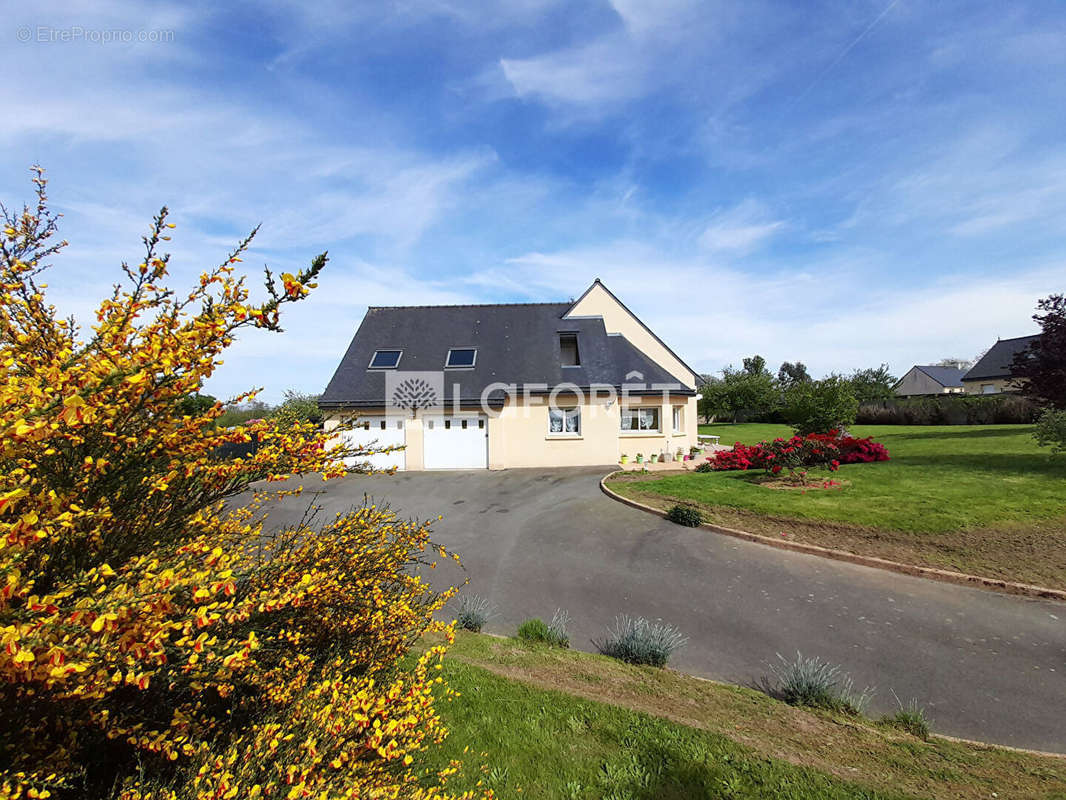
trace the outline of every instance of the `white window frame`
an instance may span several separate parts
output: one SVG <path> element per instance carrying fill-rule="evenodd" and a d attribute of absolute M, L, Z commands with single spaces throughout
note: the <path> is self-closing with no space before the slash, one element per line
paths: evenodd
<path fill-rule="evenodd" d="M 552 438 L 579 438 L 581 434 L 581 410 L 579 406 L 573 407 L 549 407 L 548 414 L 548 436 Z M 558 419 L 562 430 L 553 430 L 553 424 Z M 575 425 L 573 430 L 567 430 L 571 422 Z"/>
<path fill-rule="evenodd" d="M 376 370 L 397 369 L 400 362 L 404 351 L 399 348 L 380 348 L 382 349 L 375 350 L 369 363 L 367 369 Z M 374 366 L 374 363 L 377 358 L 378 354 L 385 352 L 396 352 L 397 356 L 395 364 L 388 366 Z"/>
<path fill-rule="evenodd" d="M 477 352 L 477 348 L 473 347 L 456 347 L 448 350 L 445 362 L 444 369 L 472 369 L 476 366 Z M 455 365 L 451 364 L 452 353 L 459 351 L 473 351 L 473 359 L 470 364 Z"/>
<path fill-rule="evenodd" d="M 620 431 L 622 435 L 637 435 L 662 434 L 662 417 L 661 408 L 657 406 L 634 406 L 627 408 L 622 407 L 620 415 Z M 654 412 L 656 417 L 656 428 L 643 427 L 643 418 L 645 412 Z M 622 423 L 626 418 L 627 414 L 637 414 L 638 427 L 634 429 L 622 427 Z"/>
<path fill-rule="evenodd" d="M 676 405 L 672 407 L 672 429 L 674 434 L 679 434 L 684 432 L 684 406 Z"/>

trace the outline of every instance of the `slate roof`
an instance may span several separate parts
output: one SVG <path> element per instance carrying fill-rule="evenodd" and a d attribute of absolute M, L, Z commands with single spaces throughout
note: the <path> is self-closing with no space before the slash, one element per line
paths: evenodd
<path fill-rule="evenodd" d="M 1038 339 L 1040 335 L 1031 335 L 1009 339 L 1000 339 L 963 377 L 964 381 L 999 379 L 1005 379 L 1011 376 L 1010 367 L 1015 354 L 1027 349 L 1032 342 Z"/>
<path fill-rule="evenodd" d="M 966 371 L 954 367 L 934 365 L 916 365 L 916 368 L 941 385 L 945 387 L 962 387 L 962 378 Z"/>
<path fill-rule="evenodd" d="M 485 386 L 497 382 L 522 386 L 533 384 L 553 386 L 566 382 L 585 388 L 595 384 L 619 387 L 624 383 L 682 383 L 646 356 L 622 336 L 608 334 L 601 318 L 562 319 L 572 303 L 538 303 L 530 304 L 370 307 L 319 402 L 323 407 L 368 407 L 384 405 L 386 370 L 367 370 L 375 349 L 402 349 L 399 371 L 442 371 L 449 348 L 477 347 L 474 369 L 445 369 L 445 404 L 454 402 L 454 384 L 459 384 L 459 403 L 477 403 Z M 561 332 L 577 332 L 581 366 L 562 367 L 558 340 Z M 625 377 L 633 370 L 642 373 L 643 379 L 630 381 Z M 489 396 L 501 403 L 503 390 Z M 678 393 L 692 395 L 694 391 L 681 388 Z"/>

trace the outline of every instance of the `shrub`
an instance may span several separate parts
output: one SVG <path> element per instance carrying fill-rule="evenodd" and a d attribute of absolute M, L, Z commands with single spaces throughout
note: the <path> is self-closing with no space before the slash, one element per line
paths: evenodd
<path fill-rule="evenodd" d="M 715 464 L 709 460 L 705 460 L 695 467 L 694 471 L 700 473 L 704 473 L 711 472 L 716 470 Z"/>
<path fill-rule="evenodd" d="M 613 627 L 609 627 L 604 640 L 592 642 L 601 654 L 633 664 L 664 667 L 673 653 L 687 643 L 687 638 L 674 626 L 658 622 L 653 623 L 642 617 L 635 618 L 620 614 L 615 620 Z"/>
<path fill-rule="evenodd" d="M 916 699 L 912 699 L 906 707 L 893 692 L 900 709 L 895 714 L 882 716 L 881 723 L 902 730 L 922 740 L 928 740 L 930 732 L 929 722 L 925 714 L 925 709 L 919 706 Z"/>
<path fill-rule="evenodd" d="M 702 523 L 702 515 L 698 509 L 690 505 L 677 504 L 670 508 L 667 514 L 667 519 L 677 524 L 689 527 L 699 527 Z"/>
<path fill-rule="evenodd" d="M 189 407 L 182 401 L 200 390 L 233 339 L 250 328 L 277 330 L 282 307 L 306 295 L 326 262 L 324 253 L 297 275 L 267 276 L 267 298 L 257 303 L 233 271 L 251 237 L 187 291 L 167 289 L 168 256 L 157 253 L 169 230 L 165 209 L 154 221 L 141 263 L 124 268 L 124 282 L 100 304 L 87 337 L 47 302 L 40 275 L 63 245 L 50 243 L 57 223 L 47 210 L 43 176 L 37 172 L 38 203 L 5 217 L 0 233 L 0 359 L 6 366 L 0 390 L 0 542 L 0 687 L 0 796 L 146 799 L 234 796 L 395 796 L 425 777 L 411 760 L 446 735 L 434 708 L 442 646 L 407 663 L 410 644 L 427 631 L 451 632 L 433 618 L 451 593 L 437 594 L 416 575 L 423 551 L 436 552 L 426 526 L 403 521 L 383 507 L 359 507 L 314 531 L 304 522 L 274 533 L 263 527 L 262 503 L 298 489 L 274 490 L 251 482 L 315 473 L 331 478 L 346 472 L 339 459 L 352 451 L 328 446 L 331 436 L 299 423 L 282 428 L 266 420 L 234 432 L 217 428 L 221 405 Z M 211 459 L 218 446 L 259 437 L 257 452 L 245 460 Z M 250 489 L 256 500 L 247 508 L 225 501 Z"/>
<path fill-rule="evenodd" d="M 522 622 L 517 629 L 517 637 L 528 642 L 547 642 L 549 637 L 548 625 L 544 621 L 539 618 L 531 618 Z"/>
<path fill-rule="evenodd" d="M 775 475 L 787 469 L 792 476 L 800 469 L 820 467 L 835 471 L 840 464 L 863 463 L 889 460 L 889 454 L 884 445 L 869 438 L 861 439 L 840 434 L 836 429 L 824 434 L 808 434 L 802 437 L 797 435 L 787 439 L 781 438 L 751 446 L 736 443 L 731 450 L 718 452 L 709 463 L 711 467 L 699 471 L 713 471 L 763 469 Z"/>
<path fill-rule="evenodd" d="M 485 623 L 494 615 L 489 601 L 477 594 L 462 596 L 459 601 L 456 617 L 456 621 L 459 628 L 477 633 L 481 631 Z"/>
<path fill-rule="evenodd" d="M 851 714 L 861 714 L 870 699 L 871 692 L 868 688 L 856 693 L 851 677 L 841 672 L 841 668 L 816 658 L 804 658 L 797 652 L 796 660 L 789 662 L 778 653 L 779 665 L 771 665 L 771 671 L 778 682 L 772 692 L 789 704 L 819 708 Z"/>
<path fill-rule="evenodd" d="M 571 621 L 569 613 L 562 609 L 557 609 L 554 613 L 551 621 L 548 625 L 548 643 L 553 646 L 564 648 L 568 648 L 570 641 L 568 631 L 568 627 Z"/>
<path fill-rule="evenodd" d="M 561 609 L 557 609 L 552 618 L 551 624 L 547 624 L 539 618 L 531 618 L 524 621 L 519 627 L 517 632 L 518 638 L 528 642 L 540 642 L 552 646 L 565 648 L 569 647 L 569 639 L 567 628 L 570 621 L 569 613 Z"/>
<path fill-rule="evenodd" d="M 798 434 L 824 433 L 830 430 L 846 428 L 855 422 L 858 406 L 852 382 L 840 376 L 834 375 L 819 381 L 807 381 L 796 383 L 786 391 L 784 417 Z"/>
<path fill-rule="evenodd" d="M 1041 412 L 1041 408 L 1031 401 L 1019 395 L 1006 393 L 992 396 L 949 395 L 934 397 L 912 398 L 901 398 L 875 403 L 862 404 L 856 416 L 856 424 L 945 425 L 1004 424 L 1030 424 L 1036 421 Z"/>
<path fill-rule="evenodd" d="M 1041 416 L 1038 421 L 1034 436 L 1039 446 L 1050 446 L 1052 453 L 1061 453 L 1066 452 L 1066 411 L 1060 411 L 1048 409 Z"/>

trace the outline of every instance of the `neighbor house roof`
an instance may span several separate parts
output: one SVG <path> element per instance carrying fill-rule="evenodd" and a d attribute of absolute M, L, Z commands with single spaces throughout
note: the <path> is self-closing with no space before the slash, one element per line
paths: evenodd
<path fill-rule="evenodd" d="M 964 381 L 999 379 L 1009 378 L 1011 374 L 1011 364 L 1015 355 L 1027 349 L 1031 343 L 1038 339 L 1040 335 L 1031 335 L 1009 339 L 1000 339 L 963 377 Z"/>
<path fill-rule="evenodd" d="M 445 370 L 445 404 L 454 403 L 457 383 L 459 403 L 476 403 L 485 387 L 493 383 L 516 384 L 519 389 L 536 383 L 554 387 L 565 382 L 584 388 L 599 384 L 620 387 L 625 383 L 667 384 L 682 383 L 621 336 L 607 334 L 602 318 L 563 318 L 571 303 L 536 303 L 530 304 L 370 307 L 319 402 L 324 406 L 372 407 L 384 405 L 386 370 L 367 369 L 376 350 L 393 349 L 403 350 L 397 370 L 437 372 L 443 370 L 449 348 L 477 348 L 474 368 Z M 562 367 L 558 334 L 574 331 L 579 337 L 580 366 Z M 504 398 L 502 390 L 489 396 L 499 402 Z M 633 370 L 642 374 L 640 379 L 626 378 Z M 694 394 L 683 387 L 678 393 Z"/>
<path fill-rule="evenodd" d="M 915 365 L 916 368 L 941 385 L 945 387 L 962 387 L 962 378 L 966 371 L 954 367 L 935 365 Z"/>

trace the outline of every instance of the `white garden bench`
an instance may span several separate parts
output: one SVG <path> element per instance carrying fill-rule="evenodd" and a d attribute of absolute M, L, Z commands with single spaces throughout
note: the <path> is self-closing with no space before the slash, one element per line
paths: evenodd
<path fill-rule="evenodd" d="M 720 441 L 720 435 L 698 434 L 697 439 L 700 445 L 718 446 Z"/>

